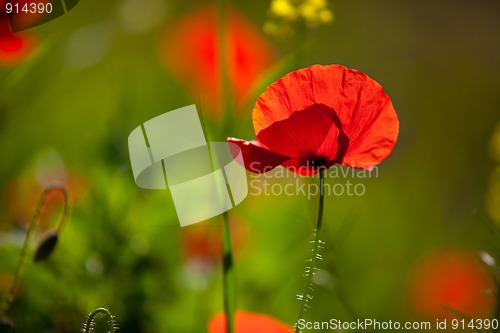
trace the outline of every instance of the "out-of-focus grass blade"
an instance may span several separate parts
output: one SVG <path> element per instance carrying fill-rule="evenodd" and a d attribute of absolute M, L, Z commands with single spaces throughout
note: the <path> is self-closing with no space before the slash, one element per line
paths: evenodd
<path fill-rule="evenodd" d="M 440 305 L 440 307 L 456 315 L 462 319 L 469 321 L 473 320 L 469 317 L 465 315 L 459 311 L 448 306 L 444 305 Z M 480 329 L 476 328 L 473 330 L 479 333 L 482 333 Z"/>

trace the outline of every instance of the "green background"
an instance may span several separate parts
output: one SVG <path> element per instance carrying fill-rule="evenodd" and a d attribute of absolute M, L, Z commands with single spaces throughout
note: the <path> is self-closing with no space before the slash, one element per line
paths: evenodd
<path fill-rule="evenodd" d="M 144 32 L 131 33 L 120 20 L 121 1 L 86 0 L 62 17 L 31 30 L 41 41 L 36 55 L 12 68 L 0 68 L 0 188 L 4 197 L 0 213 L 0 272 L 7 277 L 14 271 L 22 237 L 20 227 L 8 212 L 11 204 L 29 198 L 12 194 L 11 182 L 34 176 L 37 161 L 55 150 L 69 172 L 84 180 L 85 194 L 77 201 L 54 256 L 47 262 L 35 265 L 29 262 L 19 292 L 8 314 L 22 332 L 77 332 L 88 311 L 103 306 L 110 308 L 123 332 L 205 332 L 209 317 L 222 309 L 221 271 L 217 262 L 199 277 L 203 283 L 193 290 L 186 259 L 181 252 L 181 234 L 169 191 L 143 191 L 134 184 L 127 148 L 127 136 L 136 126 L 158 115 L 194 102 L 158 59 L 157 43 L 164 26 L 203 1 L 166 2 L 162 20 Z M 336 18 L 333 24 L 309 31 L 304 37 L 312 46 L 277 76 L 308 65 L 337 63 L 361 70 L 381 83 L 393 102 L 400 120 L 400 134 L 394 153 L 379 166 L 379 178 L 365 181 L 365 196 L 330 196 L 325 201 L 323 269 L 328 272 L 325 284 L 316 288 L 316 296 L 306 316 L 312 320 L 375 318 L 382 320 L 414 320 L 405 295 L 411 265 L 427 251 L 448 246 L 496 252 L 497 246 L 473 210 L 487 216 L 484 203 L 495 162 L 489 145 L 499 118 L 500 36 L 499 1 L 403 1 L 337 0 L 330 3 Z M 290 324 L 296 320 L 299 305 L 294 296 L 303 289 L 303 275 L 317 203 L 304 197 L 262 196 L 248 198 L 231 212 L 246 234 L 236 256 L 239 308 L 264 313 Z M 269 1 L 234 1 L 230 2 L 260 28 L 268 17 Z M 253 139 L 250 103 L 224 136 Z M 279 59 L 298 51 L 301 39 L 297 36 L 282 41 L 267 37 L 274 45 Z M 214 242 L 220 226 L 219 218 L 187 228 L 207 228 Z M 74 49 L 74 35 L 98 29 Z M 33 187 L 28 196 L 36 197 L 41 190 Z"/>

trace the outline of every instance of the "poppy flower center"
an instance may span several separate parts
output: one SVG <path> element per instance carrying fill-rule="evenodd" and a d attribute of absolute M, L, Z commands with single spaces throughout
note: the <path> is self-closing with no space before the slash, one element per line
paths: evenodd
<path fill-rule="evenodd" d="M 325 166 L 327 163 L 328 162 L 327 158 L 321 156 L 312 159 L 311 162 L 313 168 L 318 168 L 318 169 Z"/>

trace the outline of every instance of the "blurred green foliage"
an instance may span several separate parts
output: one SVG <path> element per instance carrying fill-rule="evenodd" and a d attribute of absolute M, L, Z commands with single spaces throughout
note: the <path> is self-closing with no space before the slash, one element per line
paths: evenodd
<path fill-rule="evenodd" d="M 222 309 L 220 262 L 216 260 L 197 261 L 184 254 L 183 238 L 189 229 L 207 230 L 208 242 L 216 242 L 221 220 L 217 219 L 180 229 L 168 191 L 145 191 L 135 186 L 128 158 L 127 136 L 136 126 L 157 115 L 195 102 L 164 68 L 158 57 L 158 38 L 164 27 L 202 1 L 137 0 L 109 1 L 84 0 L 68 14 L 32 30 L 39 38 L 39 47 L 31 58 L 10 68 L 0 68 L 0 187 L 4 199 L 0 211 L 0 289 L 8 285 L 22 242 L 24 221 L 12 207 L 23 207 L 22 217 L 32 211 L 30 203 L 41 191 L 36 170 L 54 167 L 47 157 L 57 155 L 68 180 L 79 179 L 71 189 L 74 209 L 50 261 L 39 264 L 28 263 L 20 288 L 8 314 L 20 332 L 76 332 L 90 310 L 104 306 L 114 314 L 122 332 L 205 332 L 208 318 Z M 414 319 L 405 296 L 409 269 L 414 261 L 433 248 L 452 246 L 500 254 L 497 245 L 471 210 L 483 211 L 489 176 L 495 165 L 487 149 L 499 117 L 500 44 L 498 39 L 500 3 L 492 0 L 470 1 L 445 0 L 433 2 L 400 1 L 336 0 L 332 5 L 336 23 L 301 32 L 285 40 L 271 40 L 281 58 L 292 59 L 265 80 L 269 81 L 292 70 L 316 63 L 338 63 L 363 71 L 382 84 L 392 99 L 401 121 L 400 137 L 393 155 L 379 167 L 379 178 L 366 180 L 365 196 L 326 197 L 323 239 L 326 243 L 322 267 L 326 273 L 306 318 L 316 320 L 370 318 L 393 321 Z M 289 324 L 296 320 L 299 305 L 294 296 L 302 290 L 302 278 L 317 203 L 304 197 L 261 196 L 248 198 L 232 212 L 235 224 L 242 223 L 245 236 L 234 240 L 238 249 L 235 258 L 238 282 L 238 308 L 269 314 Z M 269 1 L 231 1 L 260 28 L 268 19 Z M 252 138 L 251 102 L 223 136 Z M 158 17 L 145 10 L 130 16 L 125 7 L 134 2 L 163 9 Z M 208 125 L 215 129 L 221 124 L 212 119 Z M 306 51 L 300 46 L 304 40 L 310 42 Z"/>

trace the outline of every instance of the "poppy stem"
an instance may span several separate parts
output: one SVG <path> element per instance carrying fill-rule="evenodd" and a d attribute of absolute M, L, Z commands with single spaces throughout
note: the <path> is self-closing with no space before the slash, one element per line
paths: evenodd
<path fill-rule="evenodd" d="M 235 301 L 236 288 L 235 281 L 231 240 L 230 233 L 229 215 L 227 211 L 222 215 L 224 216 L 223 233 L 223 256 L 222 260 L 223 268 L 223 284 L 224 308 L 226 316 L 226 321 L 227 333 L 234 333 L 234 323 Z"/>
<path fill-rule="evenodd" d="M 90 313 L 84 326 L 84 332 L 87 333 L 94 332 L 94 327 L 93 329 L 94 322 L 94 318 L 99 314 L 103 314 L 105 318 L 107 321 L 108 326 L 107 331 L 110 333 L 114 333 L 116 328 L 114 320 L 114 317 L 107 308 L 98 308 L 96 309 Z"/>
<path fill-rule="evenodd" d="M 231 126 L 232 120 L 232 94 L 229 76 L 230 65 L 229 52 L 228 8 L 227 7 L 229 0 L 218 0 L 218 18 L 217 35 L 218 39 L 217 44 L 220 80 L 220 88 L 222 99 L 222 107 L 224 114 L 224 119 L 222 129 L 222 136 L 226 137 L 226 130 Z M 223 294 L 226 323 L 226 333 L 234 333 L 234 321 L 236 294 L 235 272 L 234 271 L 230 229 L 229 216 L 227 210 L 223 215 L 224 220 L 223 225 L 223 256 L 222 260 L 223 270 Z"/>
<path fill-rule="evenodd" d="M 309 302 L 314 298 L 311 294 L 313 290 L 313 278 L 315 274 L 317 262 L 321 260 L 322 256 L 319 252 L 322 246 L 322 242 L 319 236 L 322 224 L 324 205 L 324 176 L 325 168 L 321 167 L 319 170 L 320 190 L 319 204 L 316 227 L 313 232 L 313 242 L 312 257 L 308 261 L 309 264 L 306 268 L 306 280 L 303 293 L 298 296 L 301 303 L 298 318 L 295 327 L 295 333 L 300 333 L 300 331 L 298 323 L 303 319 L 305 310 L 310 307 Z"/>
<path fill-rule="evenodd" d="M 228 0 L 218 0 L 218 15 L 217 38 L 217 44 L 219 68 L 220 81 L 219 81 L 221 96 L 223 115 L 224 119 L 221 130 L 222 130 L 222 137 L 227 137 L 227 130 L 230 129 L 233 119 L 233 111 L 232 88 L 230 80 L 230 42 L 228 24 L 229 24 L 228 13 Z"/>
<path fill-rule="evenodd" d="M 47 197 L 51 193 L 57 191 L 63 193 L 63 212 L 61 217 L 56 226 L 56 232 L 59 232 L 63 225 L 69 210 L 69 197 L 68 192 L 64 184 L 60 183 L 52 183 L 47 186 L 41 194 L 36 206 L 35 210 L 24 239 L 24 243 L 21 252 L 17 265 L 13 280 L 7 292 L 5 293 L 0 306 L 0 314 L 5 315 L 9 308 L 14 298 L 14 294 L 19 284 L 23 274 L 28 252 L 28 246 L 30 237 L 40 218 L 41 213 Z"/>

